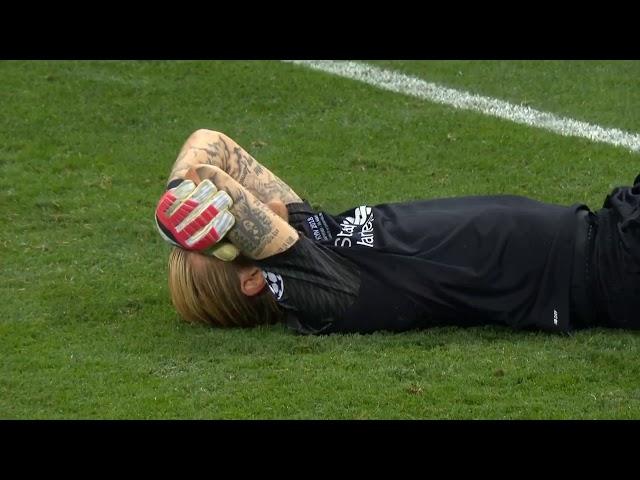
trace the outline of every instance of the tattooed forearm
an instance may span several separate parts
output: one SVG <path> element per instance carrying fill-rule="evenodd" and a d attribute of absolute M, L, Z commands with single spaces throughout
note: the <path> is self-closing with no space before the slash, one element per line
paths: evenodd
<path fill-rule="evenodd" d="M 260 202 L 249 200 L 242 190 L 237 190 L 232 197 L 234 200 L 234 206 L 230 209 L 236 218 L 236 222 L 229 234 L 229 239 L 243 252 L 250 252 L 252 257 L 258 257 L 264 250 L 265 246 L 272 242 L 280 233 L 267 214 Z"/>
<path fill-rule="evenodd" d="M 279 200 L 286 204 L 301 202 L 300 197 L 284 182 L 256 160 L 234 141 L 224 134 L 210 131 L 202 131 L 188 140 L 174 165 L 169 180 L 176 178 L 182 178 L 188 169 L 199 164 L 206 164 L 218 167 L 240 183 L 261 201 L 265 203 L 274 200 Z"/>
<path fill-rule="evenodd" d="M 240 148 L 235 148 L 230 160 L 228 173 L 240 183 L 250 190 L 258 198 L 264 203 L 274 200 L 279 200 L 286 204 L 291 203 L 300 202 L 301 200 L 289 186 Z"/>
<path fill-rule="evenodd" d="M 230 231 L 228 237 L 239 250 L 249 258 L 262 259 L 283 252 L 293 245 L 298 239 L 298 233 L 283 219 L 257 198 L 246 188 L 221 169 L 214 166 L 201 166 L 197 171 L 199 178 L 208 178 L 221 190 L 225 190 L 232 198 L 234 202 L 230 210 L 237 221 Z"/>
<path fill-rule="evenodd" d="M 229 169 L 228 173 L 240 183 L 243 185 L 246 185 L 246 180 L 247 176 L 252 172 L 252 166 L 255 161 L 251 156 L 243 152 L 241 148 L 238 147 L 234 149 L 235 160 L 236 159 L 235 163 L 230 163 Z"/>

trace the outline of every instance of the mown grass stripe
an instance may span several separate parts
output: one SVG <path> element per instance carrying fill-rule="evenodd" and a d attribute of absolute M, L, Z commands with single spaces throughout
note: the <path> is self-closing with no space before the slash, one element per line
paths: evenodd
<path fill-rule="evenodd" d="M 287 62 L 362 82 L 383 89 L 454 107 L 458 109 L 473 111 L 556 133 L 560 135 L 585 138 L 595 142 L 604 143 L 625 148 L 633 152 L 640 152 L 640 134 L 626 132 L 615 128 L 608 128 L 538 110 L 522 105 L 516 105 L 503 100 L 445 87 L 419 78 L 361 63 L 348 61 L 320 61 L 286 60 Z"/>

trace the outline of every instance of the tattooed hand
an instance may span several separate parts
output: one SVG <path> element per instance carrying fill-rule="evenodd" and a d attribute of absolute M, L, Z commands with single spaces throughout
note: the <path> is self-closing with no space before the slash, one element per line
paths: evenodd
<path fill-rule="evenodd" d="M 224 171 L 218 167 L 209 165 L 202 165 L 195 168 L 199 178 L 203 179 L 207 178 L 220 190 L 226 191 L 233 200 L 233 204 L 229 209 L 237 221 L 226 236 L 245 256 L 254 259 L 263 259 L 285 251 L 298 241 L 298 233 L 282 218 L 275 213 L 247 189 Z"/>

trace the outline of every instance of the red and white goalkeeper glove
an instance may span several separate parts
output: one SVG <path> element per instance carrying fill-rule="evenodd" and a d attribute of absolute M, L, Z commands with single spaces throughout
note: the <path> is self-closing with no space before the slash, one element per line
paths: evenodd
<path fill-rule="evenodd" d="M 196 186 L 192 180 L 184 180 L 180 185 L 165 192 L 160 199 L 155 212 L 156 224 L 161 235 L 165 240 L 173 245 L 189 250 L 208 250 L 215 246 L 228 232 L 235 223 L 234 217 L 227 209 L 232 206 L 233 202 L 229 194 L 223 191 L 218 191 L 211 181 L 205 179 Z"/>

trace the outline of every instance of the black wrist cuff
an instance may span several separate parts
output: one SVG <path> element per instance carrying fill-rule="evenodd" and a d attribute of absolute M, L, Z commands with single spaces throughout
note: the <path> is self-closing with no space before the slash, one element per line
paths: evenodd
<path fill-rule="evenodd" d="M 185 180 L 183 179 L 178 178 L 171 181 L 167 184 L 166 190 L 177 187 L 179 185 Z"/>

